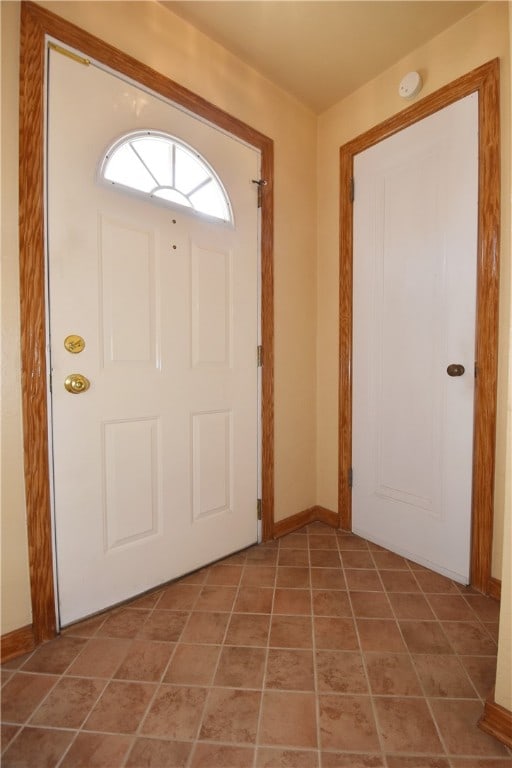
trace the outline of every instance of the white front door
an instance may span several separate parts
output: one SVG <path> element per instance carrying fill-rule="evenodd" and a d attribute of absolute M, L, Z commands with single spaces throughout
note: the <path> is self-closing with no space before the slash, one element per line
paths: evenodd
<path fill-rule="evenodd" d="M 365 537 L 463 583 L 468 583 L 471 519 L 477 228 L 478 214 L 478 95 L 472 94 L 355 156 L 354 247 L 353 403 L 353 530 Z"/>
<path fill-rule="evenodd" d="M 169 103 L 93 65 L 86 67 L 54 51 L 50 52 L 48 116 L 48 268 L 56 559 L 60 622 L 63 626 L 256 542 L 258 479 L 258 392 L 257 349 L 259 337 L 259 263 L 257 191 L 252 179 L 259 179 L 260 153 Z M 98 179 L 98 167 L 108 146 L 123 133 L 150 128 L 180 138 L 207 159 L 222 180 L 233 207 L 233 226 L 107 186 Z M 91 388 L 76 395 L 67 391 L 63 383 L 70 373 L 84 374 Z M 74 333 L 85 341 L 85 348 L 76 354 L 65 348 L 65 339 Z"/>

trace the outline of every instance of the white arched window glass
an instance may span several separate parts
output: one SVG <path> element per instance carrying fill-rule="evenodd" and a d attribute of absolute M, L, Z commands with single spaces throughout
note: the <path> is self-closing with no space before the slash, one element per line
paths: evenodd
<path fill-rule="evenodd" d="M 104 157 L 100 171 L 101 178 L 110 184 L 119 185 L 150 197 L 182 206 L 204 215 L 227 222 L 232 223 L 232 211 L 228 196 L 220 180 L 211 166 L 200 154 L 184 143 L 169 135 L 156 131 L 146 130 L 125 135 L 110 147 Z"/>

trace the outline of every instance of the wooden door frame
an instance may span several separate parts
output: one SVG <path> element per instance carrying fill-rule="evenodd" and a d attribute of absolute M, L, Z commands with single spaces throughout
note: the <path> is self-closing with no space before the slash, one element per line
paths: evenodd
<path fill-rule="evenodd" d="M 83 30 L 30 2 L 21 5 L 20 66 L 20 180 L 19 203 L 22 389 L 26 502 L 30 576 L 34 639 L 37 644 L 55 636 L 57 629 L 56 621 L 49 451 L 46 346 L 46 294 L 44 194 L 45 128 L 45 63 L 48 35 L 158 93 L 243 140 L 261 152 L 263 177 L 267 183 L 262 189 L 261 226 L 261 331 L 263 351 L 262 391 L 262 532 L 264 541 L 272 537 L 274 518 L 274 484 L 273 391 L 274 387 L 273 272 L 273 140 L 168 78 Z"/>
<path fill-rule="evenodd" d="M 479 187 L 475 356 L 477 363 L 475 385 L 473 453 L 473 477 L 470 576 L 472 586 L 485 593 L 492 591 L 491 566 L 492 553 L 497 385 L 500 216 L 500 130 L 499 107 L 499 59 L 494 59 L 456 80 L 344 145 L 340 151 L 341 192 L 340 198 L 340 334 L 339 421 L 339 468 L 338 497 L 341 528 L 352 530 L 350 471 L 352 464 L 352 328 L 353 294 L 353 209 L 351 198 L 354 156 L 405 128 L 470 94 L 479 92 Z"/>

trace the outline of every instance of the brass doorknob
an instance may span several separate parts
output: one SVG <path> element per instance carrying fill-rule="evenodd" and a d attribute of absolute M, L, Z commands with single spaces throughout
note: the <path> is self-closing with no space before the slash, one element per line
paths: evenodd
<path fill-rule="evenodd" d="M 84 392 L 88 390 L 90 386 L 90 381 L 86 377 L 81 374 L 77 373 L 73 373 L 68 376 L 65 380 L 64 385 L 67 391 L 73 394 L 79 394 Z"/>

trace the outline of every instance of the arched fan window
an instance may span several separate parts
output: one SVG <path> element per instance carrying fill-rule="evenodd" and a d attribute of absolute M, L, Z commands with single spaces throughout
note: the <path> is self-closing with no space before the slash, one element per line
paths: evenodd
<path fill-rule="evenodd" d="M 189 146 L 172 136 L 156 131 L 146 130 L 125 135 L 111 146 L 105 156 L 101 168 L 101 176 L 107 182 L 125 187 L 153 198 L 182 206 L 202 214 L 227 222 L 232 222 L 232 209 L 227 195 L 221 182 L 213 169 L 203 157 Z"/>

